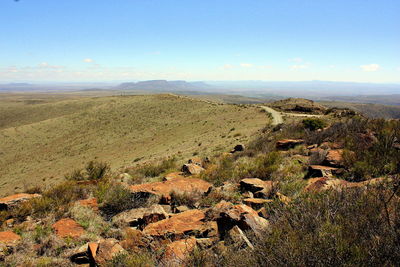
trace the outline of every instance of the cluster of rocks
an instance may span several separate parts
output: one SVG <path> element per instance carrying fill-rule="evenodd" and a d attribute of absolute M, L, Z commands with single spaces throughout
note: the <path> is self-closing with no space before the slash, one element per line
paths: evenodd
<path fill-rule="evenodd" d="M 208 182 L 200 178 L 199 174 L 208 168 L 209 160 L 196 157 L 189 160 L 182 168 L 182 172 L 174 172 L 166 175 L 162 181 L 131 185 L 120 181 L 135 195 L 143 199 L 151 199 L 153 204 L 149 206 L 127 210 L 113 216 L 110 221 L 113 226 L 134 233 L 121 240 L 110 238 L 99 239 L 95 242 L 89 242 L 74 251 L 69 257 L 72 262 L 78 264 L 88 264 L 92 266 L 105 266 L 106 262 L 110 260 L 117 255 L 133 248 L 150 248 L 155 251 L 163 251 L 160 260 L 164 265 L 180 266 L 195 248 L 206 249 L 222 248 L 229 244 L 235 246 L 239 249 L 253 249 L 254 245 L 246 235 L 260 235 L 267 231 L 269 226 L 269 214 L 264 205 L 274 199 L 285 205 L 290 205 L 291 199 L 277 191 L 278 182 L 261 180 L 257 178 L 244 178 L 238 184 L 225 182 L 221 187 L 215 187 Z M 309 157 L 316 153 L 323 156 L 320 165 L 309 165 L 306 177 L 307 181 L 306 191 L 316 192 L 332 189 L 340 190 L 344 188 L 363 187 L 373 183 L 379 183 L 383 179 L 375 179 L 359 183 L 351 183 L 334 177 L 344 166 L 343 147 L 337 144 L 325 143 L 307 147 Z M 222 200 L 213 207 L 205 207 L 195 203 L 191 206 L 175 206 L 173 197 L 177 195 L 196 196 L 204 197 L 212 192 L 225 193 L 240 192 L 240 201 L 233 203 Z M 52 225 L 53 233 L 59 238 L 71 238 L 76 239 L 82 237 L 86 232 L 84 228 L 71 218 L 63 218 Z M 0 209 L 8 209 L 34 198 L 42 197 L 37 194 L 19 194 L 0 199 Z M 9 251 L 19 243 L 22 237 L 10 231 L 0 232 L 0 248 L 4 251 Z M 285 139 L 277 142 L 276 146 L 278 150 L 288 150 L 298 145 L 305 144 L 304 140 L 296 139 Z M 96 212 L 100 212 L 96 197 L 77 201 L 79 205 L 92 208 Z M 231 153 L 245 150 L 243 146 L 237 146 Z"/>

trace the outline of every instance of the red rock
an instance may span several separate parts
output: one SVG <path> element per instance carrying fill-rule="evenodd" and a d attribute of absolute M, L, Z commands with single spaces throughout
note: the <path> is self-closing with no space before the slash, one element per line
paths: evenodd
<path fill-rule="evenodd" d="M 126 252 L 125 251 L 116 239 L 106 239 L 96 243 L 89 243 L 88 250 L 89 257 L 94 266 L 106 266 L 107 262 L 111 260 L 117 255 L 120 253 Z"/>
<path fill-rule="evenodd" d="M 190 194 L 197 194 L 199 193 L 204 194 L 208 192 L 212 186 L 211 184 L 201 179 L 193 178 L 176 178 L 161 182 L 148 183 L 129 186 L 133 193 L 146 193 L 156 195 L 162 198 L 167 202 L 170 200 L 170 193 L 175 192 L 181 194 L 185 193 Z"/>
<path fill-rule="evenodd" d="M 331 189 L 336 190 L 343 190 L 341 189 L 357 186 L 356 183 L 350 183 L 344 180 L 339 179 L 335 179 L 327 177 L 319 177 L 317 178 L 312 178 L 307 181 L 307 186 L 305 187 L 305 191 L 312 192 L 319 192 Z"/>
<path fill-rule="evenodd" d="M 315 165 L 310 165 L 307 173 L 306 178 L 321 177 L 330 177 L 338 171 L 338 168 L 331 167 L 327 166 Z"/>
<path fill-rule="evenodd" d="M 94 258 L 95 260 L 97 253 L 97 249 L 98 251 L 99 244 L 94 242 L 90 242 L 88 245 L 89 256 L 90 254 L 93 260 Z"/>
<path fill-rule="evenodd" d="M 283 139 L 285 140 L 281 140 L 277 141 L 276 146 L 277 149 L 286 150 L 292 148 L 293 148 L 298 145 L 304 144 L 304 140 L 300 139 Z"/>
<path fill-rule="evenodd" d="M 162 262 L 168 266 L 181 266 L 190 254 L 195 248 L 197 243 L 195 238 L 191 237 L 193 238 L 189 238 L 175 241 L 167 245 L 165 251 L 164 256 Z"/>
<path fill-rule="evenodd" d="M 2 244 L 9 245 L 13 245 L 17 243 L 21 238 L 20 236 L 11 231 L 2 231 L 4 232 L 0 232 L 0 243 Z"/>
<path fill-rule="evenodd" d="M 190 175 L 194 175 L 199 174 L 204 171 L 204 168 L 203 168 L 196 164 L 184 164 L 182 167 L 182 172 L 183 172 Z"/>
<path fill-rule="evenodd" d="M 191 233 L 201 232 L 205 231 L 207 226 L 205 222 L 203 222 L 205 215 L 203 211 L 199 210 L 190 210 L 171 216 L 171 217 L 148 225 L 144 228 L 143 232 L 144 234 L 156 237 L 161 237 L 165 236 L 178 238 L 182 237 L 186 234 Z"/>
<path fill-rule="evenodd" d="M 170 173 L 166 175 L 163 179 L 163 181 L 167 181 L 172 180 L 177 178 L 181 178 L 181 179 L 185 178 L 184 175 L 184 173 L 182 172 L 172 172 L 174 173 Z"/>
<path fill-rule="evenodd" d="M 242 191 L 249 191 L 254 193 L 265 189 L 266 193 L 272 191 L 273 187 L 277 184 L 275 182 L 271 181 L 265 181 L 258 178 L 245 178 L 240 181 L 240 187 Z"/>
<path fill-rule="evenodd" d="M 243 200 L 243 202 L 247 205 L 253 208 L 254 209 L 260 209 L 266 203 L 274 201 L 269 199 L 253 198 L 248 198 Z"/>
<path fill-rule="evenodd" d="M 195 164 L 201 167 L 204 167 L 204 161 L 199 157 L 194 157 L 188 160 L 188 164 Z"/>
<path fill-rule="evenodd" d="M 51 226 L 54 230 L 57 236 L 62 238 L 69 237 L 75 238 L 79 237 L 85 233 L 85 232 L 82 226 L 80 226 L 77 222 L 72 219 L 68 218 L 65 218 L 58 221 Z"/>
<path fill-rule="evenodd" d="M 165 211 L 161 205 L 154 204 L 150 207 L 146 208 L 141 208 L 133 209 L 126 211 L 120 213 L 113 217 L 112 222 L 116 225 L 120 226 L 141 227 L 167 218 L 168 215 Z"/>
<path fill-rule="evenodd" d="M 264 218 L 260 217 L 256 211 L 250 207 L 246 205 L 236 205 L 226 210 L 221 212 L 219 218 L 217 218 L 218 228 L 222 236 L 226 234 L 226 232 L 233 228 L 236 224 L 238 226 L 243 230 L 251 230 L 257 234 L 262 232 L 264 230 L 269 226 L 269 222 Z"/>
<path fill-rule="evenodd" d="M 86 206 L 91 208 L 95 211 L 98 211 L 99 210 L 98 203 L 96 198 L 88 198 L 90 199 L 79 200 L 78 203 L 83 206 Z"/>
<path fill-rule="evenodd" d="M 329 150 L 326 155 L 325 160 L 326 164 L 327 164 L 334 167 L 342 167 L 344 162 L 343 155 L 343 149 L 337 149 L 333 150 Z"/>
<path fill-rule="evenodd" d="M 40 197 L 42 196 L 39 194 L 33 194 L 21 193 L 19 194 L 12 195 L 2 198 L 0 198 L 0 210 L 8 209 L 17 205 L 20 203 L 27 201 L 33 198 Z"/>

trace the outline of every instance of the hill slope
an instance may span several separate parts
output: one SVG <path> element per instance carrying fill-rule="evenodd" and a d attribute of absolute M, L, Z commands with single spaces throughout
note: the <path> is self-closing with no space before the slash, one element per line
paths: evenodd
<path fill-rule="evenodd" d="M 61 179 L 63 175 L 93 159 L 107 161 L 115 168 L 133 164 L 133 161 L 151 160 L 160 156 L 179 155 L 184 158 L 195 152 L 202 154 L 209 154 L 221 149 L 226 149 L 236 143 L 246 141 L 248 137 L 267 123 L 269 119 L 257 108 L 215 104 L 172 95 L 149 95 L 147 96 L 137 96 L 84 98 L 39 104 L 27 104 L 23 102 L 15 104 L 0 102 L 0 111 L 5 111 L 1 107 L 7 107 L 6 115 L 0 116 L 0 166 L 0 195 L 16 191 L 21 191 L 26 187 L 38 184 L 52 184 Z"/>

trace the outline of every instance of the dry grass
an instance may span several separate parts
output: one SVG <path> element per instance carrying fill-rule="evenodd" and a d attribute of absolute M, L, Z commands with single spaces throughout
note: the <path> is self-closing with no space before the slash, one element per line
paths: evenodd
<path fill-rule="evenodd" d="M 34 95 L 24 98 L 15 96 L 0 98 L 0 183 L 0 195 L 23 191 L 26 188 L 41 184 L 54 184 L 63 179 L 63 175 L 74 169 L 83 167 L 89 160 L 105 161 L 110 163 L 113 169 L 133 164 L 135 160 L 141 163 L 162 157 L 178 155 L 178 161 L 187 158 L 196 150 L 201 156 L 209 154 L 217 148 L 226 151 L 239 142 L 245 142 L 259 129 L 267 123 L 268 119 L 254 107 L 214 104 L 172 95 L 127 96 L 90 98 L 86 97 L 77 97 L 65 100 L 61 97 L 50 96 L 46 99 L 42 96 L 41 101 L 27 101 L 39 97 Z M 241 136 L 221 138 L 229 135 L 229 130 L 233 128 L 241 132 Z"/>

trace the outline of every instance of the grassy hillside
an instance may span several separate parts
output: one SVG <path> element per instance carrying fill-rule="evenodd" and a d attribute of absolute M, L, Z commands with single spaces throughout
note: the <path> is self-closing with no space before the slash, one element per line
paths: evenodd
<path fill-rule="evenodd" d="M 156 158 L 174 155 L 182 159 L 194 154 L 207 155 L 222 150 L 226 150 L 238 142 L 244 142 L 259 129 L 268 123 L 267 116 L 255 107 L 215 104 L 172 95 L 149 95 L 145 96 L 128 96 L 89 98 L 75 97 L 65 100 L 51 98 L 38 100 L 34 95 L 28 98 L 3 97 L 0 102 L 0 163 L 0 195 L 21 191 L 31 186 L 39 184 L 52 184 L 62 179 L 65 173 L 93 159 L 110 162 L 113 168 L 131 165 L 137 162 L 150 161 Z"/>

